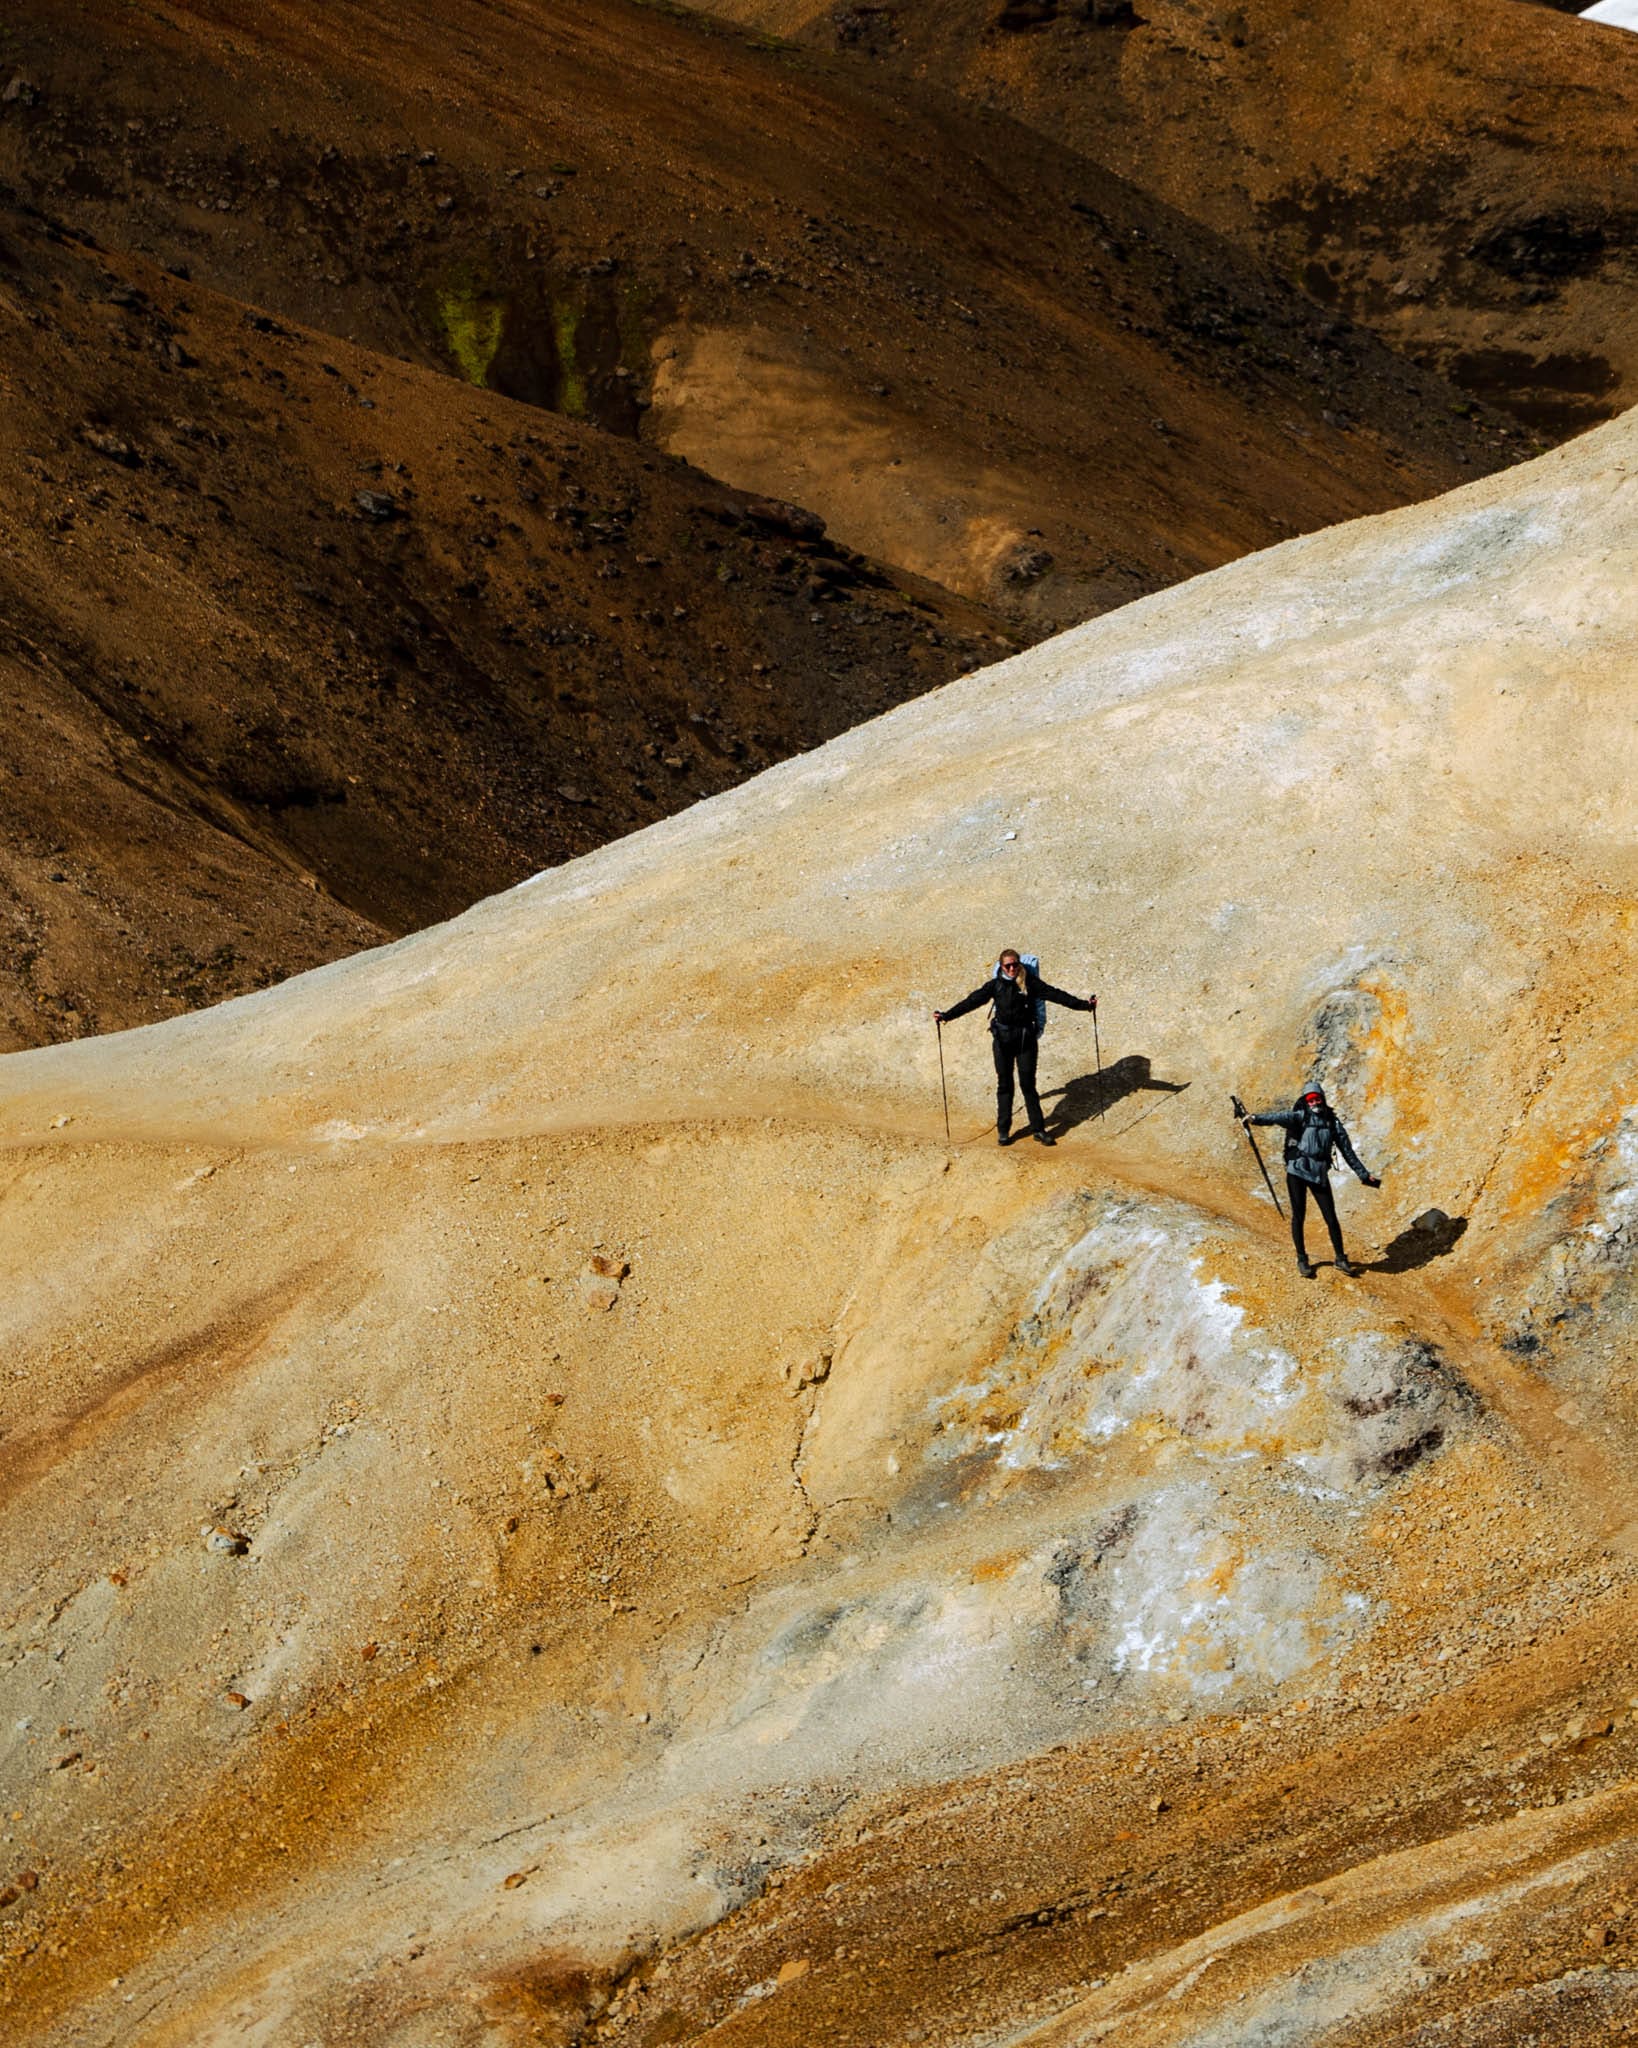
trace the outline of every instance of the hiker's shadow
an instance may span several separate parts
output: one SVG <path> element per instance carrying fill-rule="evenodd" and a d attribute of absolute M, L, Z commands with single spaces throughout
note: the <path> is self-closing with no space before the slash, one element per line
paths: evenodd
<path fill-rule="evenodd" d="M 1415 1270 L 1454 1249 L 1468 1227 L 1466 1218 L 1449 1216 L 1436 1208 L 1417 1217 L 1388 1244 L 1366 1270 L 1394 1274 Z"/>
<path fill-rule="evenodd" d="M 1047 1091 L 1044 1097 L 1046 1129 L 1056 1137 L 1108 1110 L 1127 1097 L 1146 1090 L 1170 1094 L 1182 1092 L 1190 1083 L 1154 1079 L 1148 1056 L 1128 1054 L 1115 1061 L 1100 1073 L 1077 1075 L 1057 1091 Z"/>

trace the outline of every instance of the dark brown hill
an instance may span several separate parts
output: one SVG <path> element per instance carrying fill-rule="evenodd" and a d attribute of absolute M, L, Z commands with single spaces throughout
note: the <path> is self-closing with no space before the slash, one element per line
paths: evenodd
<path fill-rule="evenodd" d="M 138 260 L 84 244 L 15 206 L 0 205 L 0 930 L 0 1048 L 135 1024 L 256 986 L 431 921 L 806 748 L 996 652 L 990 620 L 945 593 L 897 579 L 654 451 L 245 309 Z"/>
<path fill-rule="evenodd" d="M 1494 431 L 1452 416 L 1452 395 L 1174 211 L 1013 123 L 950 100 L 878 90 L 861 68 L 665 8 L 527 0 L 505 9 L 419 0 L 205 0 L 133 10 L 101 0 L 25 0 L 9 31 L 16 97 L 0 106 L 0 162 L 33 198 L 118 246 L 141 246 L 237 299 L 678 453 L 727 481 L 811 506 L 849 546 L 1003 607 L 1035 631 L 1061 625 L 1289 534 L 1438 490 L 1505 453 Z"/>
<path fill-rule="evenodd" d="M 1510 0 L 1323 0 L 1139 0 L 896 0 L 884 7 L 838 8 L 808 0 L 705 0 L 717 12 L 842 50 L 923 90 L 931 83 L 1010 113 L 1233 238 L 1304 289 L 1545 436 L 1565 435 L 1621 411 L 1638 399 L 1638 157 L 1638 36 Z"/>

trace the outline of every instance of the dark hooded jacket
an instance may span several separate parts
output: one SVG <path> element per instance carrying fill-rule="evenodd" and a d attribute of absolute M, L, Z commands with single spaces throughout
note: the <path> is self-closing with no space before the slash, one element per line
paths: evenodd
<path fill-rule="evenodd" d="M 1057 1003 L 1075 1010 L 1086 1011 L 1092 1008 L 1090 1001 L 1059 990 L 1035 975 L 1030 975 L 1027 993 L 1019 991 L 1016 981 L 998 973 L 943 1013 L 944 1021 L 951 1021 L 990 1001 L 994 1006 L 989 1028 L 1000 1038 L 1011 1043 L 1038 1036 L 1035 1003 L 1038 998 Z"/>
<path fill-rule="evenodd" d="M 1343 1124 L 1327 1103 L 1312 1107 L 1300 1098 L 1290 1110 L 1272 1111 L 1250 1116 L 1250 1124 L 1281 1127 L 1284 1133 L 1284 1163 L 1286 1174 L 1317 1186 L 1327 1182 L 1334 1150 L 1364 1183 L 1371 1178 L 1353 1148 Z"/>

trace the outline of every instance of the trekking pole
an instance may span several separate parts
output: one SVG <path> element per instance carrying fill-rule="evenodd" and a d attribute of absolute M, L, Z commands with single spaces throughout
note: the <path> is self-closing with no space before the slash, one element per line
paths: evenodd
<path fill-rule="evenodd" d="M 953 1143 L 951 1139 L 945 1066 L 942 1050 L 942 1019 L 936 1019 L 940 1071 L 947 1144 L 947 1149 L 953 1150 Z"/>
<path fill-rule="evenodd" d="M 1097 1075 L 1098 1117 L 1103 1118 L 1105 1108 L 1101 1061 L 1101 1046 L 1099 1038 L 1096 1002 L 1094 998 L 1092 1013 L 1094 1029 L 1095 1053 Z"/>
<path fill-rule="evenodd" d="M 1231 1095 L 1231 1102 L 1235 1116 L 1240 1122 L 1259 1166 L 1261 1173 L 1278 1213 L 1283 1217 L 1284 1212 L 1251 1128 L 1247 1113 L 1237 1095 Z"/>

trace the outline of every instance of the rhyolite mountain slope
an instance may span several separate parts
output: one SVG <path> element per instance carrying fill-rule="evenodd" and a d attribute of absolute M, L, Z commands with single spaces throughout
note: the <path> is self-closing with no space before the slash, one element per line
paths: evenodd
<path fill-rule="evenodd" d="M 1634 1008 L 1638 419 L 1434 503 L 1293 542 L 1086 625 L 397 944 L 186 1019 L 0 1062 L 4 1235 L 0 1647 L 6 2028 L 36 2043 L 732 2044 L 1392 2042 L 1620 2039 L 1638 2020 L 1638 1603 L 1632 1497 L 1638 1016 Z M 945 1032 L 956 1147 L 945 1150 L 931 1009 L 973 984 L 1002 939 L 1034 946 L 1059 982 L 1102 992 L 1102 1095 L 1086 1019 L 1055 1015 L 1042 1060 L 1061 1147 L 995 1149 L 981 1018 Z M 1321 1074 L 1384 1188 L 1341 1195 L 1362 1278 L 1302 1281 L 1226 1099 L 1281 1102 Z"/>
<path fill-rule="evenodd" d="M 1325 0 L 1141 0 L 898 0 L 886 7 L 833 8 L 818 0 L 701 0 L 714 12 L 847 54 L 918 101 L 931 85 L 1007 112 L 1226 235 L 1282 276 L 1544 437 L 1559 437 L 1622 411 L 1638 394 L 1638 169 L 1631 143 L 1638 114 L 1638 47 L 1625 31 L 1509 0 Z"/>
<path fill-rule="evenodd" d="M 729 484 L 806 505 L 850 548 L 1001 608 L 1039 634 L 1298 531 L 1429 494 L 1522 451 L 1500 417 L 1467 419 L 1449 384 L 1401 360 L 1169 206 L 1010 121 L 941 96 L 909 105 L 843 60 L 775 45 L 675 8 L 528 0 L 503 9 L 425 0 L 197 0 L 139 10 L 94 0 L 25 0 L 7 23 L 0 166 L 33 200 L 112 246 L 144 248 L 232 297 L 682 456 Z"/>

